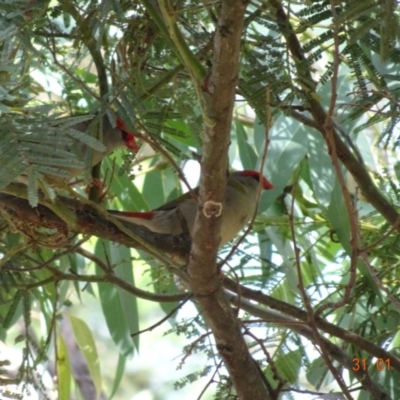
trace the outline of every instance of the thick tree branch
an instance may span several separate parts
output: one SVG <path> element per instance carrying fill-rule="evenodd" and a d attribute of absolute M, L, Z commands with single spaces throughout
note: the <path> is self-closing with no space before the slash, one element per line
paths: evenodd
<path fill-rule="evenodd" d="M 216 264 L 216 258 L 220 240 L 220 230 L 221 218 L 214 215 L 207 215 L 207 202 L 211 200 L 222 205 L 226 189 L 226 173 L 228 165 L 227 151 L 230 143 L 230 133 L 239 67 L 239 52 L 244 18 L 247 2 L 240 0 L 226 0 L 221 2 L 220 15 L 214 42 L 214 52 L 212 74 L 205 81 L 203 85 L 204 94 L 200 100 L 205 102 L 205 118 L 204 147 L 201 165 L 202 171 L 200 183 L 199 206 L 194 229 L 192 249 L 187 269 L 189 283 L 194 293 L 195 298 L 202 310 L 206 321 L 210 327 L 215 338 L 218 350 L 223 359 L 239 398 L 246 400 L 269 400 L 273 394 L 268 391 L 248 350 L 236 318 L 222 288 Z"/>
<path fill-rule="evenodd" d="M 120 225 L 127 232 L 125 233 L 112 222 L 99 214 L 98 210 L 75 199 L 58 196 L 57 200 L 59 205 L 68 210 L 74 217 L 74 226 L 70 225 L 42 203 L 32 209 L 27 199 L 21 198 L 5 193 L 0 193 L 0 213 L 18 230 L 25 234 L 34 241 L 39 237 L 42 228 L 56 229 L 58 235 L 63 235 L 67 243 L 71 236 L 78 233 L 92 235 L 138 249 L 143 250 L 165 263 L 167 267 L 173 268 L 180 272 L 173 261 L 165 257 L 159 257 L 162 252 L 181 259 L 186 259 L 190 246 L 190 239 L 181 235 L 175 235 L 157 234 L 137 225 L 128 223 Z M 149 247 L 143 246 L 142 241 L 149 243 Z M 157 248 L 159 252 L 152 252 L 151 248 Z M 140 241 L 135 240 L 136 235 Z"/>

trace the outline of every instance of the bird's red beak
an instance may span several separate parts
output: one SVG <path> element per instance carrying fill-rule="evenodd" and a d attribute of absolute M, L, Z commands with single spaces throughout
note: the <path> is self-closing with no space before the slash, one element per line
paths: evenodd
<path fill-rule="evenodd" d="M 119 119 L 117 117 L 116 122 L 116 124 L 117 128 L 121 130 L 125 134 L 124 139 L 127 147 L 137 152 L 139 151 L 139 148 L 137 144 L 135 139 L 134 134 L 128 132 L 126 128 L 124 123 Z"/>
<path fill-rule="evenodd" d="M 126 146 L 136 152 L 140 151 L 139 150 L 139 148 L 136 142 L 134 135 L 130 133 L 127 133 L 125 138 Z"/>
<path fill-rule="evenodd" d="M 272 189 L 275 187 L 264 177 L 262 177 L 262 185 L 265 191 L 266 190 Z"/>

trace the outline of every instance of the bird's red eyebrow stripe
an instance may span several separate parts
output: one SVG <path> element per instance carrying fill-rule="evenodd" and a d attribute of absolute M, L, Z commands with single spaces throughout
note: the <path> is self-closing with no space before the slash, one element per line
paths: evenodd
<path fill-rule="evenodd" d="M 120 129 L 126 130 L 126 128 L 124 124 L 121 120 L 117 118 L 116 121 L 116 126 L 119 130 Z"/>
<path fill-rule="evenodd" d="M 262 185 L 265 190 L 272 189 L 275 187 L 262 175 L 257 171 L 249 170 L 245 170 L 240 172 L 240 175 L 244 176 L 257 177 L 259 180 L 261 177 L 262 181 Z"/>

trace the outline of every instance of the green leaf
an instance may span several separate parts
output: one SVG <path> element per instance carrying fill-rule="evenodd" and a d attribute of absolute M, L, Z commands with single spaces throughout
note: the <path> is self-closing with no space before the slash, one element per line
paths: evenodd
<path fill-rule="evenodd" d="M 163 172 L 158 169 L 156 169 L 146 174 L 142 190 L 142 195 L 148 202 L 151 209 L 155 209 L 165 203 L 166 197 L 164 190 L 163 181 Z"/>
<path fill-rule="evenodd" d="M 197 148 L 198 145 L 191 134 L 190 130 L 187 124 L 182 120 L 171 120 L 171 119 L 165 121 L 166 126 L 173 128 L 175 130 L 183 133 L 183 135 L 178 135 L 172 136 L 168 139 L 170 140 L 179 142 L 183 144 L 187 147 L 193 147 Z"/>
<path fill-rule="evenodd" d="M 291 383 L 295 383 L 298 382 L 300 370 L 302 355 L 302 350 L 298 349 L 285 354 L 281 354 L 276 358 L 275 364 L 278 370 L 287 381 Z"/>
<path fill-rule="evenodd" d="M 390 350 L 392 350 L 396 349 L 396 350 L 400 348 L 400 331 L 398 330 L 392 340 L 390 344 Z"/>
<path fill-rule="evenodd" d="M 309 144 L 308 153 L 310 169 L 310 174 L 315 196 L 321 206 L 328 207 L 331 201 L 331 196 L 333 188 L 335 184 L 335 172 L 332 165 L 332 161 L 328 151 L 326 143 L 322 135 L 318 132 L 310 132 L 308 136 Z"/>
<path fill-rule="evenodd" d="M 29 202 L 32 207 L 36 207 L 38 203 L 37 178 L 38 179 L 40 174 L 35 170 L 34 169 L 30 169 L 28 175 L 28 196 Z"/>
<path fill-rule="evenodd" d="M 21 290 L 16 290 L 12 288 L 9 293 L 2 295 L 7 297 L 7 304 L 0 304 L 0 317 L 2 321 L 2 324 L 0 328 L 0 332 L 6 332 L 9 327 L 13 325 L 22 313 L 22 306 L 21 302 L 22 292 Z M 4 286 L 4 282 L 2 278 L 2 282 Z M 2 299 L 4 303 L 4 298 L 2 298 Z"/>
<path fill-rule="evenodd" d="M 236 119 L 235 128 L 240 159 L 244 169 L 253 170 L 255 169 L 257 160 L 257 155 L 252 146 L 248 142 L 248 138 L 245 129 L 240 121 Z"/>
<path fill-rule="evenodd" d="M 327 215 L 328 219 L 332 226 L 340 242 L 345 249 L 348 254 L 351 254 L 350 239 L 350 223 L 342 192 L 339 183 L 336 178 L 334 188 L 331 195 L 331 200 L 327 211 Z"/>
<path fill-rule="evenodd" d="M 254 140 L 256 149 L 262 149 L 265 141 L 266 132 L 265 128 L 265 124 L 262 123 L 258 117 L 256 117 L 254 123 L 254 128 L 253 126 L 254 134 Z"/>
<path fill-rule="evenodd" d="M 309 383 L 314 386 L 318 389 L 325 383 L 329 383 L 332 381 L 332 377 L 329 373 L 329 371 L 324 361 L 321 357 L 319 357 L 312 361 L 309 368 L 308 368 L 306 376 Z"/>
<path fill-rule="evenodd" d="M 87 324 L 81 319 L 76 317 L 69 314 L 66 314 L 70 320 L 72 329 L 73 331 L 79 348 L 85 358 L 92 379 L 96 390 L 97 396 L 99 396 L 101 392 L 102 382 L 100 366 L 100 362 L 97 351 L 95 342 L 92 333 L 89 328 Z M 67 399 L 68 397 L 64 397 Z"/>
<path fill-rule="evenodd" d="M 264 232 L 259 232 L 257 235 L 259 246 L 260 252 L 261 272 L 260 281 L 262 284 L 262 288 L 267 283 L 268 275 L 269 277 L 270 262 L 272 258 L 273 252 L 272 242 L 269 239 L 268 235 Z"/>
<path fill-rule="evenodd" d="M 82 78 L 86 83 L 97 84 L 98 82 L 98 75 L 96 74 L 91 73 L 86 69 L 78 68 L 74 71 L 77 76 Z"/>
<path fill-rule="evenodd" d="M 126 360 L 126 358 L 120 354 L 119 353 L 117 366 L 115 376 L 113 380 L 113 386 L 111 392 L 109 396 L 109 400 L 112 400 L 118 389 L 122 379 L 124 375 Z"/>
<path fill-rule="evenodd" d="M 59 399 L 70 399 L 71 385 L 71 376 L 72 376 L 69 358 L 68 352 L 65 344 L 64 340 L 60 334 L 57 334 L 57 349 L 56 347 L 57 354 L 56 359 L 57 369 L 58 393 Z"/>
<path fill-rule="evenodd" d="M 127 356 L 133 353 L 134 349 L 134 344 L 130 334 L 131 333 L 129 324 L 125 317 L 126 311 L 122 304 L 118 288 L 116 286 L 106 283 L 98 283 L 99 293 L 102 308 L 107 325 L 111 336 L 119 351 L 123 356 Z M 112 257 L 109 242 L 100 240 L 96 242 L 95 252 L 96 256 L 100 258 L 104 263 L 112 262 Z M 96 265 L 96 273 L 103 276 L 103 273 Z M 107 257 L 105 254 L 106 250 Z"/>
<path fill-rule="evenodd" d="M 307 135 L 305 129 L 296 121 L 287 121 L 287 119 L 282 117 L 277 122 L 270 134 L 270 141 L 264 174 L 270 182 L 274 185 L 274 189 L 264 192 L 260 200 L 259 212 L 265 211 L 282 192 L 285 187 L 290 181 L 295 171 L 306 154 L 308 147 Z"/>
<path fill-rule="evenodd" d="M 113 157 L 117 159 L 116 165 L 110 189 L 112 193 L 117 193 L 120 195 L 111 202 L 114 206 L 114 208 L 120 208 L 124 210 L 137 211 L 149 210 L 149 206 L 142 194 L 137 187 L 142 181 L 141 176 L 133 180 L 125 173 L 121 175 L 119 174 L 120 156 L 114 153 L 112 156 L 104 160 L 102 164 L 103 176 L 107 175 L 107 179 L 110 179 L 112 168 L 112 159 Z"/>
<path fill-rule="evenodd" d="M 328 208 L 327 217 L 336 235 L 347 254 L 351 256 L 352 252 L 351 241 L 351 235 L 350 222 L 347 209 L 344 200 L 343 195 L 338 180 L 337 180 L 332 194 L 331 203 Z M 357 268 L 367 279 L 367 281 L 376 294 L 381 295 L 380 291 L 370 274 L 369 269 L 364 262 L 359 259 L 357 262 Z"/>
<path fill-rule="evenodd" d="M 129 248 L 112 242 L 108 242 L 110 258 L 111 262 L 115 265 L 114 272 L 115 275 L 134 286 L 135 284 L 132 265 L 133 261 L 131 259 L 131 252 Z M 139 314 L 137 301 L 137 297 L 118 287 L 117 290 L 122 309 L 129 331 L 132 333 L 139 331 Z M 139 336 L 133 336 L 133 341 L 136 349 L 139 350 Z"/>

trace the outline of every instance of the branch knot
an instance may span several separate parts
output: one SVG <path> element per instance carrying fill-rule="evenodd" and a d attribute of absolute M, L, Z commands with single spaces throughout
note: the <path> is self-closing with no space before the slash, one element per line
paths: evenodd
<path fill-rule="evenodd" d="M 215 217 L 219 217 L 222 213 L 222 204 L 221 202 L 217 202 L 210 200 L 209 200 L 204 203 L 203 212 L 204 216 L 207 218 Z"/>

